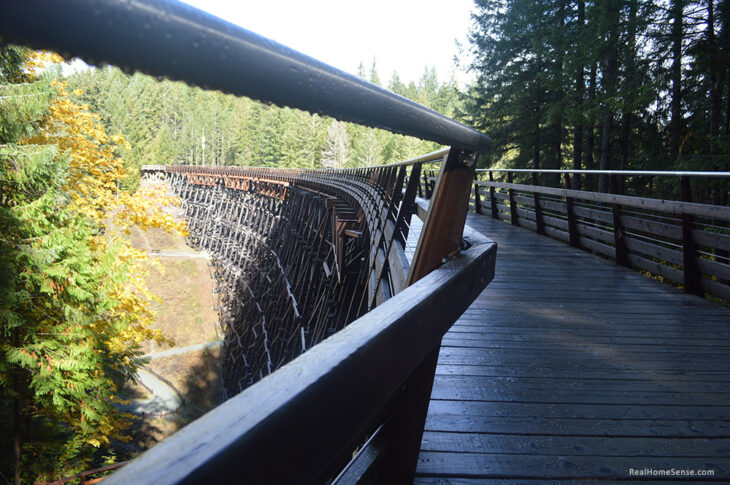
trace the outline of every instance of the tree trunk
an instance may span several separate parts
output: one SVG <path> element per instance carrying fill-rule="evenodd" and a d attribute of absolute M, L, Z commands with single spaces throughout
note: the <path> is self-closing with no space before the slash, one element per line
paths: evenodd
<path fill-rule="evenodd" d="M 730 134 L 730 91 L 726 97 L 726 109 L 723 134 L 727 135 Z M 727 74 L 729 78 L 730 76 L 730 70 L 729 68 Z"/>
<path fill-rule="evenodd" d="M 600 170 L 610 170 L 611 166 L 610 161 L 610 154 L 611 146 L 610 139 L 613 128 L 613 116 L 609 107 L 604 105 L 602 124 Z M 609 184 L 608 175 L 602 174 L 599 177 L 599 192 L 608 192 Z"/>
<path fill-rule="evenodd" d="M 536 171 L 541 168 L 540 150 L 541 146 L 540 120 L 541 106 L 541 92 L 542 88 L 539 76 L 536 81 L 535 94 L 535 100 L 533 112 L 534 118 L 533 166 Z"/>
<path fill-rule="evenodd" d="M 675 162 L 679 156 L 682 127 L 682 113 L 681 109 L 682 93 L 682 53 L 684 0 L 673 0 L 671 5 L 670 14 L 673 22 L 671 31 L 672 51 L 672 61 L 671 76 L 672 80 L 671 119 L 669 129 L 670 154 L 671 162 Z"/>
<path fill-rule="evenodd" d="M 586 142 L 585 153 L 586 157 L 585 164 L 586 169 L 591 170 L 595 169 L 594 159 L 595 143 L 595 127 L 596 123 L 595 108 L 597 73 L 597 64 L 593 62 L 590 70 L 588 94 L 588 105 L 590 109 L 587 126 Z M 595 190 L 594 181 L 594 177 L 587 177 L 585 181 L 585 189 L 591 191 Z"/>
<path fill-rule="evenodd" d="M 583 100 L 585 92 L 585 76 L 583 58 L 579 58 L 575 81 L 576 89 L 576 117 L 573 136 L 573 161 L 572 165 L 574 170 L 581 170 L 582 166 L 583 145 Z M 579 35 L 581 35 L 583 30 L 585 19 L 585 4 L 584 0 L 578 0 L 578 11 L 577 26 Z M 572 178 L 572 185 L 575 190 L 581 190 L 581 175 L 576 173 Z"/>
<path fill-rule="evenodd" d="M 720 132 L 720 123 L 722 103 L 722 89 L 721 87 L 722 67 L 718 53 L 718 49 L 715 32 L 715 23 L 714 0 L 708 0 L 707 12 L 708 14 L 706 33 L 709 53 L 709 87 L 710 109 L 710 133 L 711 139 L 709 148 L 711 155 L 716 155 L 716 150 L 717 138 Z"/>
<path fill-rule="evenodd" d="M 603 110 L 600 170 L 611 170 L 611 138 L 613 130 L 613 114 L 611 106 L 611 102 L 615 99 L 618 62 L 618 34 L 619 6 L 617 0 L 606 1 L 606 14 L 608 38 L 606 45 L 603 71 L 605 80 L 605 98 Z M 599 192 L 608 192 L 609 179 L 607 175 L 601 175 L 599 179 Z"/>
<path fill-rule="evenodd" d="M 553 169 L 562 169 L 562 134 L 564 109 L 565 91 L 563 85 L 564 53 L 565 52 L 564 41 L 565 0 L 560 0 L 557 19 L 558 27 L 558 35 L 555 43 L 557 54 L 555 74 L 557 78 L 556 89 L 556 96 L 555 105 L 557 110 L 554 122 L 553 154 L 554 156 Z M 556 174 L 552 179 L 552 183 L 558 186 L 560 185 L 560 175 Z"/>
<path fill-rule="evenodd" d="M 622 122 L 620 142 L 620 159 L 618 169 L 623 170 L 628 169 L 628 162 L 630 147 L 631 124 L 633 116 L 633 105 L 632 100 L 636 96 L 635 89 L 635 80 L 636 30 L 637 0 L 629 0 L 629 12 L 626 55 L 625 82 L 626 85 L 623 97 L 623 107 Z M 623 194 L 625 190 L 624 176 L 616 176 L 616 188 L 617 193 Z"/>

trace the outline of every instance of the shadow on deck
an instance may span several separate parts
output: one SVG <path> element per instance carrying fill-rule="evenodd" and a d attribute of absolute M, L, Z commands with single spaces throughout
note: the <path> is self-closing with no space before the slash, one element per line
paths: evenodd
<path fill-rule="evenodd" d="M 417 470 L 416 484 L 475 483 L 488 478 L 490 483 L 524 483 L 528 480 L 632 480 L 730 480 L 730 311 L 550 238 L 472 213 L 466 223 L 499 244 L 495 279 L 443 338 Z M 672 471 L 696 475 L 660 475 Z"/>

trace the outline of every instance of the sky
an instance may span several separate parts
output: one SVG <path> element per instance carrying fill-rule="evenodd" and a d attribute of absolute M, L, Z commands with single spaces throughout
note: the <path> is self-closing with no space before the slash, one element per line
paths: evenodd
<path fill-rule="evenodd" d="M 186 3 L 352 74 L 356 74 L 361 61 L 368 72 L 374 58 L 381 82 L 386 85 L 393 71 L 397 71 L 402 81 L 417 81 L 423 73 L 425 66 L 435 66 L 440 80 L 446 81 L 454 70 L 454 55 L 458 52 L 456 40 L 466 47 L 472 0 L 238 0 L 185 0 Z M 457 80 L 462 84 L 467 78 L 465 73 L 456 71 Z"/>

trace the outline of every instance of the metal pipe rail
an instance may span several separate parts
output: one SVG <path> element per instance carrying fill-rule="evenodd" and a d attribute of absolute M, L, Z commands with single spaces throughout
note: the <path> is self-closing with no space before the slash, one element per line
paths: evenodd
<path fill-rule="evenodd" d="M 346 73 L 259 35 L 189 6 L 172 0 L 97 1 L 93 0 L 26 0 L 15 2 L 5 2 L 0 20 L 0 35 L 6 41 L 44 49 L 56 50 L 66 57 L 77 56 L 92 64 L 110 63 L 127 69 L 184 81 L 202 87 L 331 116 L 340 119 L 471 150 L 485 151 L 492 145 L 489 137 L 452 119 L 350 74 Z"/>
<path fill-rule="evenodd" d="M 663 176 L 696 177 L 729 178 L 730 172 L 722 171 L 658 171 L 636 170 L 590 170 L 584 169 L 580 170 L 566 169 L 493 169 L 476 169 L 476 173 L 540 173 L 563 174 L 611 175 L 640 176 Z"/>

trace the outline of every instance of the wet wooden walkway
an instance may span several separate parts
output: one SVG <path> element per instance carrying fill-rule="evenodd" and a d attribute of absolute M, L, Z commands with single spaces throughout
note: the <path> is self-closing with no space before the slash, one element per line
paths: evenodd
<path fill-rule="evenodd" d="M 417 484 L 456 483 L 541 483 L 545 480 L 579 484 L 589 480 L 659 480 L 663 483 L 683 482 L 693 477 L 660 475 L 670 469 L 678 473 L 714 473 L 693 478 L 730 483 L 730 311 L 552 239 L 489 218 L 470 214 L 468 224 L 499 243 L 495 280 L 446 335 L 442 344 L 416 477 Z"/>

